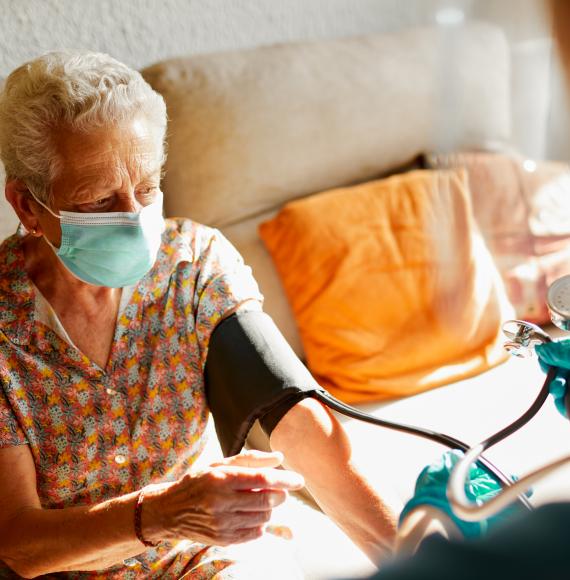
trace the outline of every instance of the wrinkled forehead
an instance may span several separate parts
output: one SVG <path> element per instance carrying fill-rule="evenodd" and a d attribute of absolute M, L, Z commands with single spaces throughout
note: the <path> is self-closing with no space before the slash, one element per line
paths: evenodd
<path fill-rule="evenodd" d="M 65 181 L 69 191 L 76 184 L 80 186 L 87 185 L 91 182 L 104 184 L 110 181 L 114 183 L 119 179 L 138 180 L 160 172 L 163 160 L 163 146 L 161 130 L 143 118 L 138 117 L 115 126 L 99 127 L 89 131 L 73 131 L 62 128 L 57 131 L 55 142 L 59 160 L 57 176 L 53 184 L 56 190 L 58 182 Z"/>

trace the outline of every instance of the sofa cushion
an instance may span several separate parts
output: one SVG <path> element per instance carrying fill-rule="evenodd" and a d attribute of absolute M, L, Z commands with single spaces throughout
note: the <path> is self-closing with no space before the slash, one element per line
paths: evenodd
<path fill-rule="evenodd" d="M 245 262 L 252 268 L 253 274 L 264 296 L 264 309 L 271 317 L 299 358 L 304 358 L 304 354 L 301 341 L 292 311 L 287 299 L 281 282 L 270 255 L 258 234 L 258 227 L 261 222 L 269 220 L 275 216 L 276 211 L 270 211 L 262 214 L 222 228 L 223 232 L 241 254 Z"/>
<path fill-rule="evenodd" d="M 570 273 L 570 171 L 567 163 L 531 160 L 515 155 L 478 152 L 469 152 L 445 157 L 428 155 L 428 163 L 433 167 L 453 165 L 465 169 L 468 173 L 474 215 L 502 276 L 511 302 L 515 308 L 517 317 L 538 323 L 550 322 L 550 317 L 546 302 L 547 289 L 554 280 Z"/>
<path fill-rule="evenodd" d="M 501 30 L 481 23 L 463 26 L 460 34 L 453 35 L 452 51 L 442 36 L 442 28 L 421 28 L 385 35 L 271 46 L 220 54 L 200 55 L 164 61 L 141 71 L 150 84 L 165 97 L 169 116 L 169 153 L 164 184 L 166 214 L 184 216 L 218 227 L 273 209 L 293 198 L 374 178 L 441 144 L 443 134 L 446 146 L 482 146 L 489 142 L 508 139 L 510 126 L 508 48 Z M 450 80 L 454 98 L 452 108 L 443 96 L 451 94 L 442 78 Z"/>
<path fill-rule="evenodd" d="M 474 225 L 467 186 L 467 175 L 463 172 L 416 171 L 349 188 L 335 190 L 288 203 L 276 217 L 260 226 L 261 235 L 274 259 L 298 324 L 309 367 L 319 382 L 340 398 L 353 402 L 413 394 L 479 373 L 506 359 L 501 344 L 500 323 L 512 312 L 492 259 Z"/>

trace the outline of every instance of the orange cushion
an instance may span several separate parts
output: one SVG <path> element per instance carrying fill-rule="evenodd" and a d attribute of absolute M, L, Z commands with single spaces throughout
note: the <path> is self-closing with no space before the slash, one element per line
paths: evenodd
<path fill-rule="evenodd" d="M 512 313 L 494 264 L 474 225 L 464 171 L 416 171 L 348 188 L 333 190 L 286 204 L 276 217 L 260 225 L 260 235 L 272 255 L 295 315 L 310 369 L 321 384 L 335 395 L 349 402 L 367 401 L 412 394 L 477 374 L 505 360 L 500 333 L 500 322 Z"/>

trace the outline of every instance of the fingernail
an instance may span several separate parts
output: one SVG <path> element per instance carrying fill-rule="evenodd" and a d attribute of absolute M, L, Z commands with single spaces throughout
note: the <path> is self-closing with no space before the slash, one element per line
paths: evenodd
<path fill-rule="evenodd" d="M 293 540 L 293 534 L 291 530 L 288 526 L 282 525 L 273 525 L 269 524 L 264 527 L 266 532 L 274 535 L 283 539 L 289 540 Z"/>

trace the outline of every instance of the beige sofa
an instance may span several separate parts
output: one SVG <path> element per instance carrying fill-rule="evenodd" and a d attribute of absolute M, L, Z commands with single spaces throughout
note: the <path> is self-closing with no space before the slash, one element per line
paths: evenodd
<path fill-rule="evenodd" d="M 265 297 L 265 306 L 301 359 L 304 351 L 291 311 L 274 266 L 257 233 L 258 224 L 274 215 L 284 202 L 328 189 L 360 182 L 395 172 L 424 152 L 508 148 L 514 97 L 510 92 L 510 52 L 501 31 L 487 25 L 473 24 L 458 28 L 423 28 L 387 35 L 265 47 L 239 52 L 197 56 L 161 62 L 142 71 L 145 77 L 165 97 L 169 113 L 169 153 L 164 184 L 166 211 L 169 215 L 183 215 L 219 228 L 237 247 L 251 267 Z M 433 428 L 475 443 L 511 421 L 530 404 L 543 381 L 536 360 L 511 360 L 483 375 L 406 399 L 364 406 L 378 416 Z M 398 511 L 412 494 L 416 476 L 423 466 L 438 457 L 443 449 L 430 442 L 343 419 L 352 438 L 355 458 Z M 322 515 L 292 500 L 281 517 L 292 524 L 296 536 L 295 553 L 309 578 L 323 578 L 368 572 L 370 564 Z M 506 471 L 523 473 L 570 450 L 565 422 L 549 404 L 531 424 L 488 454 Z M 535 487 L 534 500 L 537 504 L 564 496 L 567 478 L 563 473 Z M 253 444 L 264 447 L 265 442 L 254 432 Z"/>
<path fill-rule="evenodd" d="M 423 28 L 388 35 L 266 47 L 239 52 L 197 56 L 161 62 L 142 71 L 146 79 L 165 97 L 169 113 L 169 153 L 164 184 L 166 211 L 169 215 L 183 215 L 219 228 L 237 247 L 253 270 L 265 297 L 265 306 L 301 359 L 304 351 L 291 311 L 272 261 L 257 233 L 258 224 L 274 215 L 284 202 L 327 189 L 357 183 L 400 170 L 424 152 L 508 148 L 514 97 L 509 91 L 509 51 L 501 31 L 487 25 L 473 24 L 458 28 Z M 476 443 L 512 420 L 531 403 L 543 379 L 535 360 L 511 360 L 483 375 L 406 399 L 364 406 L 378 416 L 433 428 Z M 343 419 L 351 436 L 356 460 L 398 511 L 412 494 L 416 476 L 423 466 L 438 457 L 443 449 L 429 442 Z M 324 578 L 368 571 L 371 565 L 322 515 L 292 500 L 281 517 L 291 522 L 296 538 L 295 553 L 309 578 Z M 549 404 L 529 426 L 488 454 L 505 470 L 521 474 L 570 450 L 565 422 Z M 563 474 L 535 487 L 534 500 L 537 504 L 564 496 L 567 477 Z M 267 443 L 256 432 L 252 443 L 262 447 Z"/>

